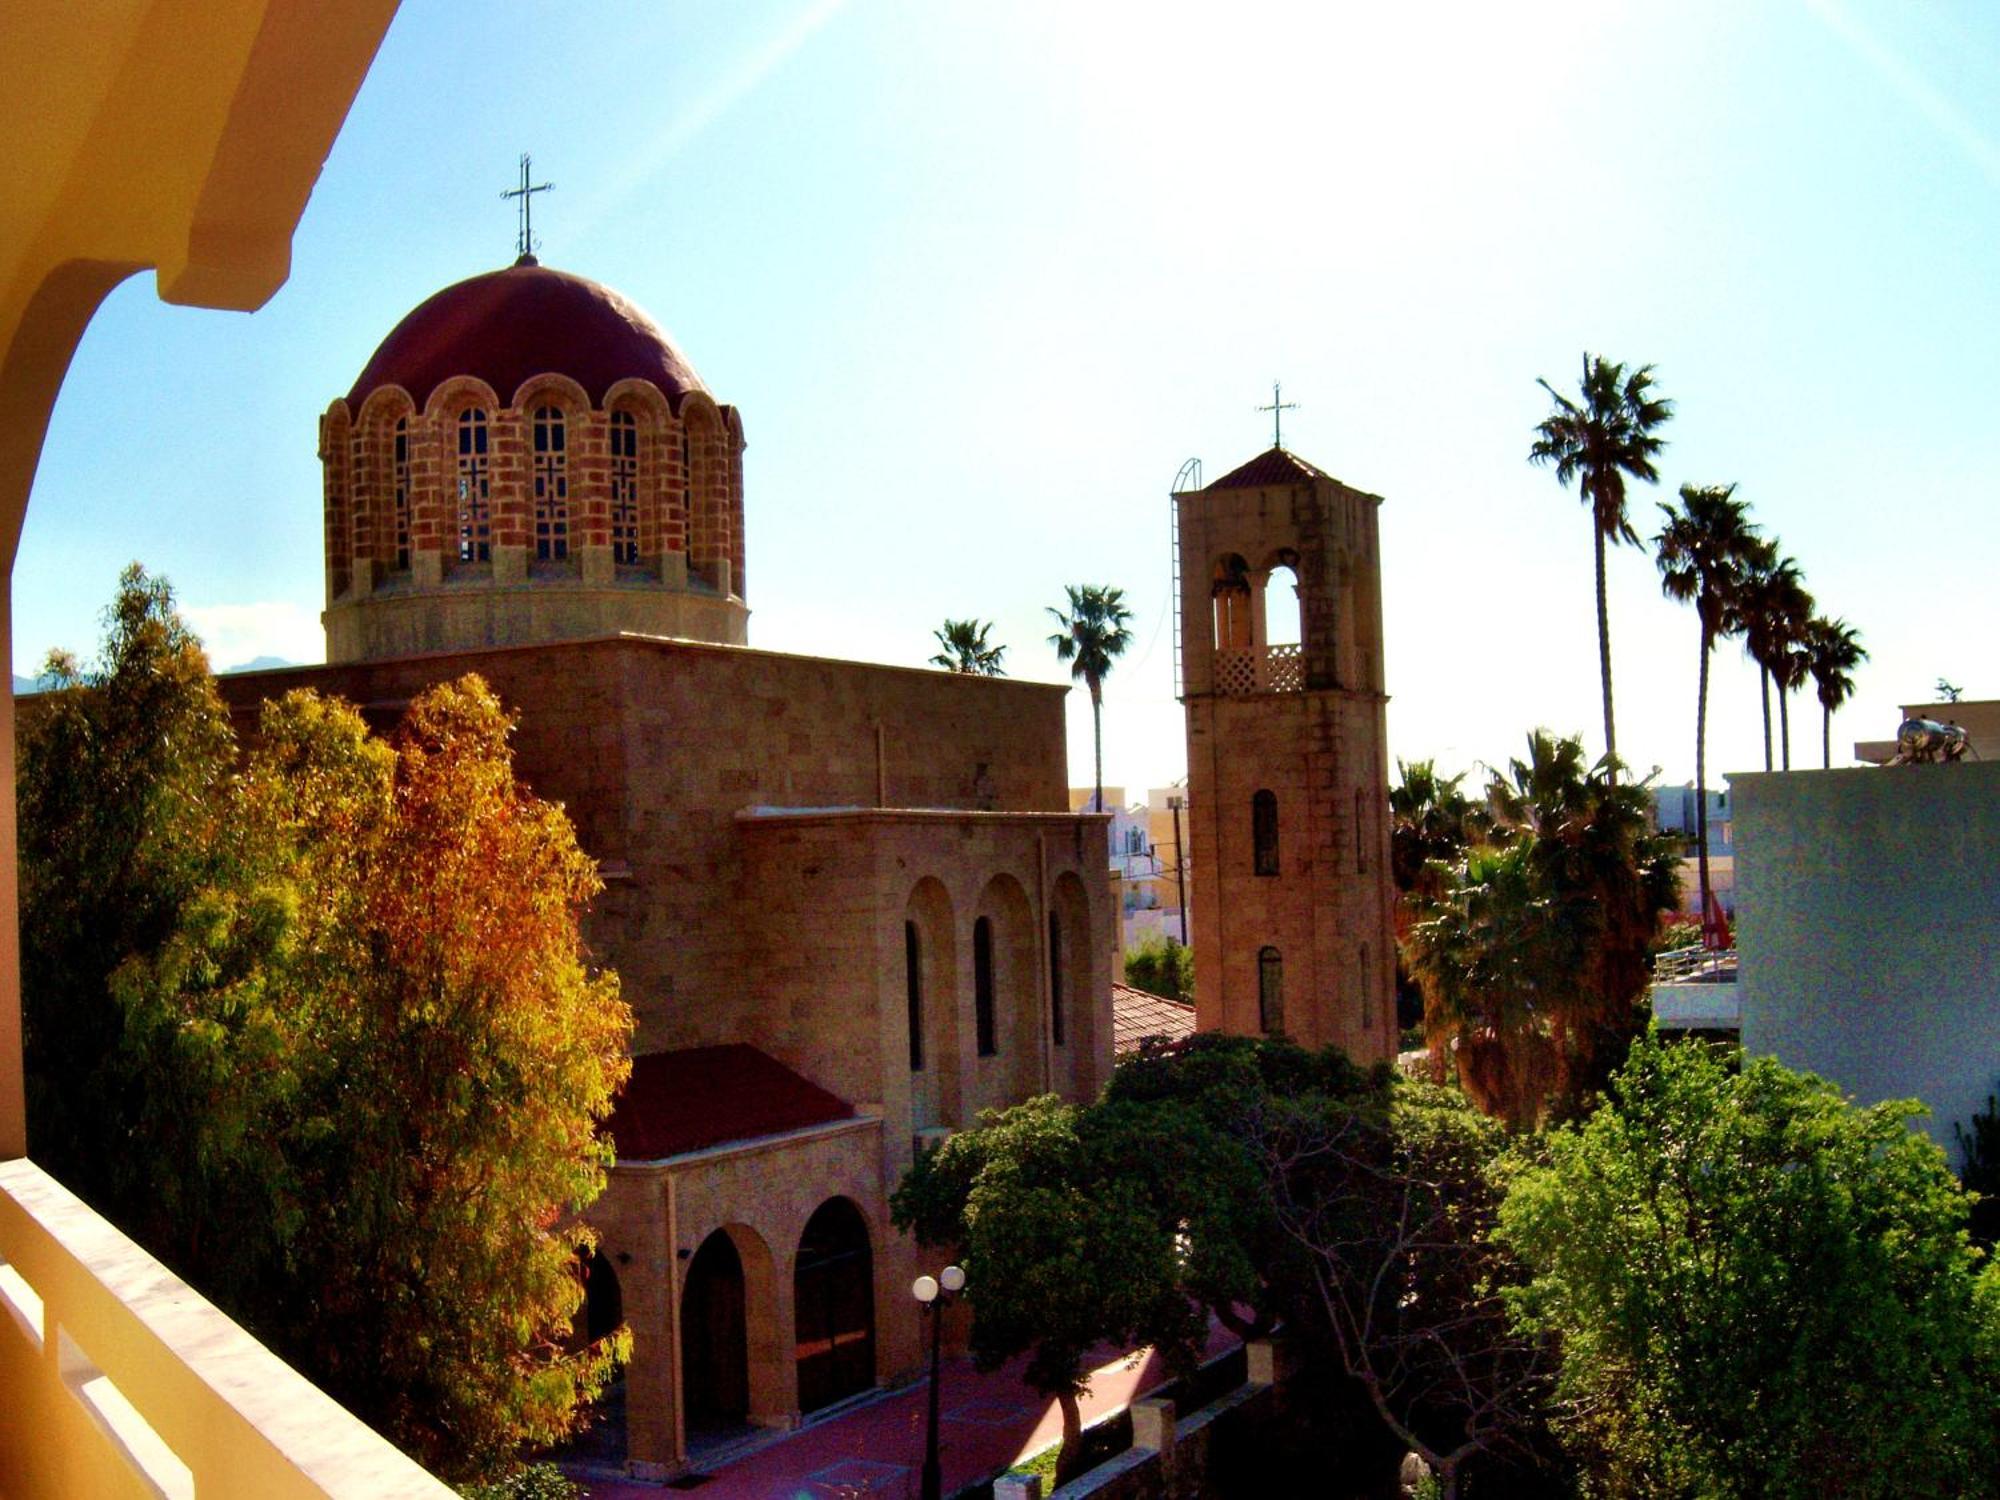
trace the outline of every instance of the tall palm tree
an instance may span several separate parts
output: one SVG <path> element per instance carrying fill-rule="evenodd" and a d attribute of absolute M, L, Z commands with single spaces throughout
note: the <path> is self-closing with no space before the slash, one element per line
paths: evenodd
<path fill-rule="evenodd" d="M 1068 610 L 1048 607 L 1060 630 L 1048 638 L 1060 661 L 1071 662 L 1073 678 L 1084 682 L 1089 690 L 1092 707 L 1095 752 L 1093 810 L 1102 812 L 1102 744 L 1101 721 L 1102 681 L 1133 638 L 1127 624 L 1132 616 L 1122 602 L 1122 590 L 1111 586 L 1067 585 Z"/>
<path fill-rule="evenodd" d="M 1596 600 L 1606 753 L 1615 762 L 1616 753 L 1605 563 L 1606 543 L 1640 543 L 1624 510 L 1626 476 L 1656 484 L 1658 476 L 1652 462 L 1665 443 L 1655 432 L 1672 414 L 1672 402 L 1652 394 L 1652 366 L 1643 366 L 1627 375 L 1624 365 L 1584 353 L 1579 402 L 1560 393 L 1544 379 L 1539 381 L 1556 406 L 1539 427 L 1528 457 L 1535 464 L 1554 464 L 1558 482 L 1566 486 L 1577 479 L 1580 497 L 1592 511 L 1595 560 Z"/>
<path fill-rule="evenodd" d="M 1813 599 L 1803 586 L 1803 575 L 1794 559 L 1780 555 L 1775 538 L 1761 544 L 1739 596 L 1746 653 L 1759 665 L 1766 771 L 1773 769 L 1770 705 L 1770 689 L 1774 680 L 1779 684 L 1781 721 L 1785 716 L 1783 696 L 1788 680 L 1795 688 L 1800 680 L 1793 660 L 1806 623 L 1813 613 Z"/>
<path fill-rule="evenodd" d="M 1860 642 L 1858 631 L 1843 620 L 1815 617 L 1808 623 L 1806 652 L 1809 672 L 1816 684 L 1818 697 L 1823 709 L 1823 767 L 1830 769 L 1830 716 L 1851 696 L 1854 685 L 1851 674 L 1869 655 Z"/>
<path fill-rule="evenodd" d="M 991 646 L 987 641 L 992 622 L 980 622 L 975 619 L 957 620 L 947 618 L 934 635 L 942 649 L 929 660 L 932 664 L 958 674 L 992 676 L 1006 675 L 1001 660 L 1007 648 L 1003 645 Z"/>
<path fill-rule="evenodd" d="M 1747 503 L 1733 499 L 1734 486 L 1700 487 L 1684 484 L 1680 489 L 1681 510 L 1661 503 L 1666 523 L 1654 540 L 1663 591 L 1671 599 L 1695 604 L 1700 627 L 1701 650 L 1698 693 L 1696 775 L 1698 861 L 1701 907 L 1705 921 L 1711 905 L 1705 770 L 1705 727 L 1711 653 L 1716 641 L 1742 629 L 1739 603 L 1743 582 L 1760 555 L 1755 525 L 1749 521 Z"/>

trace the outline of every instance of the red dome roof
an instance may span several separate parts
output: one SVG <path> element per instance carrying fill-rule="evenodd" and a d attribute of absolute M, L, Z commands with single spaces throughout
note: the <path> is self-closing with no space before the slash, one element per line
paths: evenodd
<path fill-rule="evenodd" d="M 477 276 L 441 290 L 407 314 L 376 350 L 347 397 L 354 409 L 373 391 L 388 383 L 403 387 L 421 410 L 437 386 L 455 376 L 476 376 L 491 386 L 502 403 L 509 402 L 522 382 L 531 376 L 554 371 L 576 380 L 600 406 L 609 387 L 626 377 L 650 380 L 677 409 L 685 392 L 706 390 L 696 373 L 659 327 L 638 307 L 599 283 L 528 262 Z"/>

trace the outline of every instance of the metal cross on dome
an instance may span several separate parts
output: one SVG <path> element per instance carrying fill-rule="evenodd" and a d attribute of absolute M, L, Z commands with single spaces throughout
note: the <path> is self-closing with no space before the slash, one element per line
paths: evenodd
<path fill-rule="evenodd" d="M 519 159 L 520 180 L 517 188 L 502 192 L 502 199 L 519 199 L 518 216 L 517 249 L 519 257 L 517 264 L 537 264 L 533 253 L 536 243 L 532 234 L 532 220 L 531 207 L 533 194 L 554 189 L 553 182 L 530 186 L 531 172 L 531 156 L 524 152 Z"/>
<path fill-rule="evenodd" d="M 1259 411 L 1268 411 L 1273 414 L 1274 426 L 1274 447 L 1282 449 L 1282 433 L 1281 424 L 1283 411 L 1298 409 L 1298 403 L 1284 403 L 1281 398 L 1281 386 L 1279 382 L 1273 381 L 1273 400 L 1271 404 L 1255 408 Z"/>

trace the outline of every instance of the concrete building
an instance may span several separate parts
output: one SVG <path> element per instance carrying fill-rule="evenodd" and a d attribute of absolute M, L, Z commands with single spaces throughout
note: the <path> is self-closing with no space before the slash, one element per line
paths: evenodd
<path fill-rule="evenodd" d="M 1110 818 L 1108 829 L 1110 872 L 1117 886 L 1116 900 L 1120 916 L 1120 953 L 1156 933 L 1183 944 L 1187 937 L 1181 911 L 1173 842 L 1163 850 L 1156 840 L 1163 824 L 1150 803 L 1127 803 L 1124 787 L 1105 787 L 1104 807 Z M 1095 795 L 1093 787 L 1071 788 L 1069 794 L 1072 811 L 1088 811 Z M 1163 789 L 1154 789 L 1148 799 L 1168 795 Z"/>
<path fill-rule="evenodd" d="M 1353 489 L 1276 446 L 1203 488 L 1176 493 L 1182 680 L 1188 741 L 1189 851 L 1200 876 L 1191 896 L 1199 1026 L 1238 1034 L 1283 1033 L 1309 1046 L 1337 1045 L 1363 1064 L 1391 1058 L 1395 1053 L 1394 967 L 1377 509 L 1381 498 Z"/>
<path fill-rule="evenodd" d="M 1106 817 L 1068 808 L 1063 686 L 769 653 L 748 648 L 741 415 L 714 398 L 658 326 L 613 291 L 524 260 L 441 291 L 407 316 L 321 420 L 329 666 L 230 675 L 221 684 L 246 729 L 260 700 L 303 685 L 350 699 L 384 725 L 429 684 L 477 671 L 518 715 L 517 770 L 539 795 L 563 802 L 607 884 L 585 924 L 592 953 L 617 972 L 637 1017 L 634 1075 L 609 1125 L 618 1160 L 590 1219 L 602 1239 L 588 1287 L 595 1320 L 632 1326 L 623 1454 L 633 1473 L 660 1478 L 745 1431 L 786 1426 L 919 1368 L 918 1253 L 889 1225 L 888 1196 L 923 1142 L 1035 1093 L 1090 1097 L 1112 1067 L 1111 966 L 1116 919 L 1107 878 Z"/>
<path fill-rule="evenodd" d="M 1966 730 L 1970 757 L 1975 760 L 2000 760 L 2000 700 L 1963 700 L 1956 702 L 1904 704 L 1900 710 L 1903 719 L 1919 718 L 1958 725 Z M 1855 742 L 1853 755 L 1857 761 L 1875 765 L 1888 764 L 1896 754 L 1896 742 L 1892 734 L 1889 738 Z"/>
<path fill-rule="evenodd" d="M 1741 911 L 1736 924 L 1743 1047 L 1827 1077 L 1862 1102 L 1916 1096 L 1931 1108 L 1928 1133 L 1951 1150 L 1953 1125 L 1979 1111 L 2000 1080 L 2000 762 L 1732 776 Z"/>
<path fill-rule="evenodd" d="M 1700 917 L 1700 889 L 1697 842 L 1697 790 L 1691 782 L 1682 785 L 1653 788 L 1655 826 L 1663 833 L 1678 835 L 1683 841 L 1681 868 L 1681 909 L 1686 915 Z M 1729 790 L 1709 788 L 1707 794 L 1708 841 L 1711 891 L 1726 913 L 1735 913 L 1735 882 L 1733 813 Z"/>

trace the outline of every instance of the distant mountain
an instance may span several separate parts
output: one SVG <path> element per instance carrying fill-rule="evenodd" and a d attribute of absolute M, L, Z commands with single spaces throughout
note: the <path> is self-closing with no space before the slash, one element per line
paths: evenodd
<path fill-rule="evenodd" d="M 49 685 L 47 677 L 27 677 L 17 674 L 12 674 L 12 690 L 15 696 L 43 691 Z"/>
<path fill-rule="evenodd" d="M 298 664 L 283 658 L 269 655 L 263 655 L 243 663 L 223 669 L 223 674 L 229 674 L 283 668 L 293 666 Z"/>

